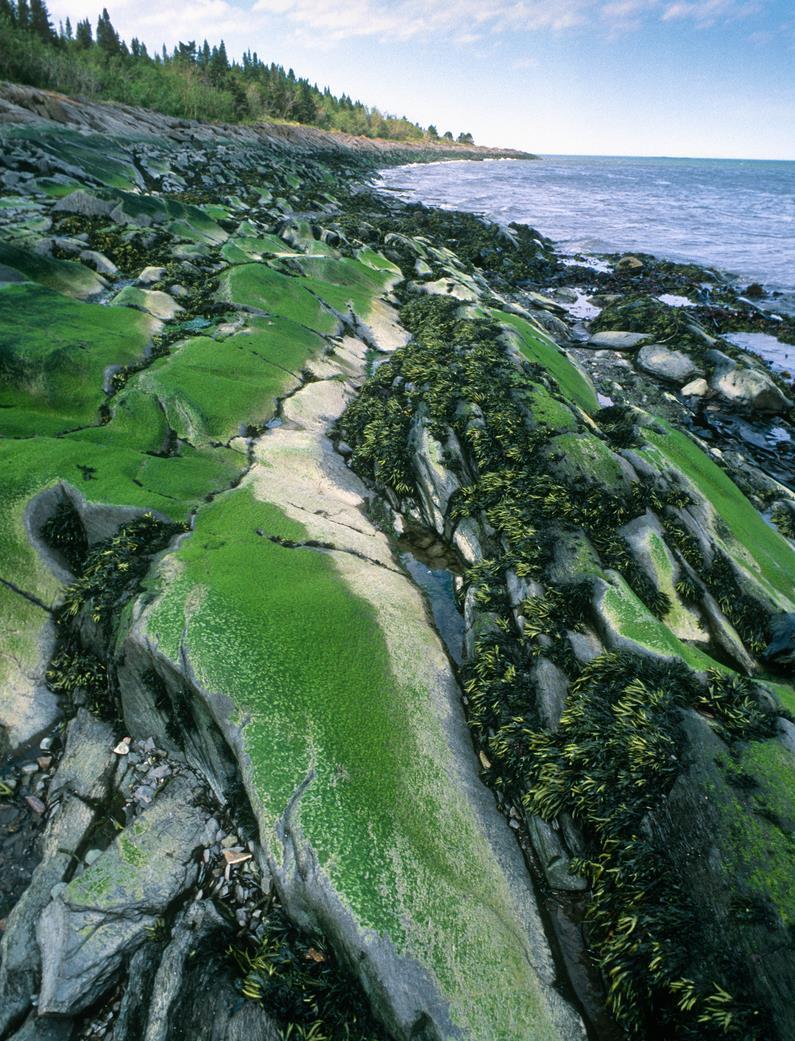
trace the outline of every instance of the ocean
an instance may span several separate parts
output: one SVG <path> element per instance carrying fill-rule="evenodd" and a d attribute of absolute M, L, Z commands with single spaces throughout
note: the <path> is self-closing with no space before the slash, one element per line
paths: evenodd
<path fill-rule="evenodd" d="M 774 296 L 764 304 L 771 309 L 795 313 L 795 162 L 658 158 L 548 156 L 539 161 L 489 160 L 482 162 L 460 161 L 405 166 L 382 171 L 382 186 L 399 191 L 400 197 L 437 206 L 477 212 L 504 224 L 514 221 L 531 225 L 567 252 L 643 252 L 680 261 L 693 261 L 734 275 L 740 286 L 759 281 Z"/>

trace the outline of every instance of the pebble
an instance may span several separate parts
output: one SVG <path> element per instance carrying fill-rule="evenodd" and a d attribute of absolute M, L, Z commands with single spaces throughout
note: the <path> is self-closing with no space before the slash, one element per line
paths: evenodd
<path fill-rule="evenodd" d="M 228 866 L 239 864 L 251 859 L 252 854 L 248 852 L 244 852 L 240 850 L 228 850 L 224 850 L 224 858 Z"/>
<path fill-rule="evenodd" d="M 21 766 L 21 772 L 26 775 L 31 775 L 36 773 L 38 769 L 37 763 L 26 763 Z"/>
<path fill-rule="evenodd" d="M 96 848 L 91 848 L 85 853 L 84 860 L 86 866 L 89 866 L 96 862 L 102 855 L 102 851 Z"/>
<path fill-rule="evenodd" d="M 129 743 L 125 739 L 116 745 L 113 750 L 114 753 L 121 756 L 125 756 L 129 755 L 130 751 L 130 747 Z"/>
<path fill-rule="evenodd" d="M 37 759 L 37 765 L 40 770 L 44 771 L 48 770 L 51 765 L 53 760 L 51 756 L 42 756 Z"/>
<path fill-rule="evenodd" d="M 50 893 L 52 899 L 55 899 L 65 892 L 68 887 L 67 883 L 63 881 L 57 883 L 51 888 Z"/>
<path fill-rule="evenodd" d="M 155 795 L 155 789 L 148 785 L 142 785 L 133 792 L 133 797 L 136 801 L 146 805 L 152 802 Z"/>
<path fill-rule="evenodd" d="M 43 751 L 49 751 L 52 747 L 55 740 L 51 737 L 45 737 L 40 741 L 39 748 Z"/>
<path fill-rule="evenodd" d="M 40 815 L 44 813 L 46 808 L 44 803 L 37 797 L 32 795 L 25 796 L 25 801 L 33 812 Z"/>

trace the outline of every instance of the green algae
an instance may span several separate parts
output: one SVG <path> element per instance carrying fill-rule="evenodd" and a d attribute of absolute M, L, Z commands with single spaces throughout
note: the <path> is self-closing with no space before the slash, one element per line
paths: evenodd
<path fill-rule="evenodd" d="M 557 382 L 564 396 L 590 414 L 595 413 L 599 407 L 596 393 L 590 380 L 581 370 L 570 361 L 554 341 L 520 316 L 502 311 L 491 309 L 490 313 L 494 320 L 516 332 L 520 349 L 528 361 L 539 364 L 549 371 Z"/>
<path fill-rule="evenodd" d="M 658 468 L 663 460 L 685 475 L 711 504 L 731 537 L 727 548 L 732 558 L 761 583 L 775 601 L 791 609 L 795 606 L 793 591 L 795 587 L 795 552 L 786 539 L 770 526 L 726 474 L 684 433 L 661 421 L 664 432 L 648 427 L 644 429 L 644 436 L 651 447 L 641 450 L 641 454 Z"/>
<path fill-rule="evenodd" d="M 80 299 L 84 299 L 100 292 L 104 286 L 103 280 L 92 270 L 82 264 L 72 261 L 54 259 L 31 251 L 9 242 L 0 242 L 0 263 L 18 271 L 28 281 L 37 283 L 50 289 Z"/>
<path fill-rule="evenodd" d="M 51 434 L 96 421 L 98 410 L 104 399 L 105 368 L 112 365 L 123 366 L 143 360 L 153 327 L 149 318 L 128 310 L 120 310 L 79 302 L 30 283 L 0 285 L 0 320 L 3 330 L 0 365 L 0 432 L 8 436 Z"/>
<path fill-rule="evenodd" d="M 168 357 L 155 362 L 136 383 L 138 390 L 156 398 L 171 428 L 182 438 L 196 445 L 206 441 L 229 440 L 249 426 L 261 426 L 274 416 L 277 398 L 300 381 L 300 372 L 307 361 L 325 348 L 325 341 L 305 328 L 284 319 L 254 321 L 246 331 L 220 341 L 204 337 L 194 337 L 179 344 Z"/>
<path fill-rule="evenodd" d="M 147 617 L 147 632 L 174 661 L 185 647 L 199 684 L 234 699 L 267 839 L 278 849 L 275 832 L 295 794 L 302 791 L 291 825 L 311 843 L 321 867 L 362 928 L 388 937 L 400 952 L 414 957 L 438 978 L 456 1019 L 476 1036 L 503 1039 L 552 1037 L 523 953 L 525 945 L 506 901 L 510 900 L 488 843 L 467 804 L 455 798 L 448 779 L 450 752 L 426 690 L 397 682 L 374 608 L 352 592 L 331 556 L 299 545 L 307 536 L 302 528 L 243 488 L 216 500 L 197 515 L 194 531 L 175 554 L 176 564 Z M 428 639 L 417 625 L 404 631 L 403 639 Z"/>
<path fill-rule="evenodd" d="M 321 333 L 332 334 L 337 332 L 339 323 L 336 317 L 310 292 L 305 280 L 285 275 L 263 264 L 248 264 L 233 267 L 221 277 L 220 298 L 241 307 L 248 307 L 283 317 Z"/>
<path fill-rule="evenodd" d="M 550 462 L 551 469 L 572 485 L 595 483 L 614 493 L 626 491 L 629 482 L 626 474 L 617 460 L 616 456 L 607 444 L 587 431 L 561 433 L 549 441 L 545 449 L 545 453 Z"/>
<path fill-rule="evenodd" d="M 680 640 L 663 621 L 655 617 L 630 588 L 621 576 L 615 575 L 610 585 L 602 590 L 600 611 L 611 623 L 617 633 L 636 644 L 644 651 L 670 658 L 679 658 L 694 670 L 722 669 L 718 663 L 702 651 Z"/>

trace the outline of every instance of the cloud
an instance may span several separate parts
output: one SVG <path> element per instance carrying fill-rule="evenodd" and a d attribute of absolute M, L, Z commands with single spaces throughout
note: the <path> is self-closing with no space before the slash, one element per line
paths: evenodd
<path fill-rule="evenodd" d="M 770 0 L 252 0 L 195 0 L 189 5 L 173 0 L 160 0 L 160 4 L 142 6 L 139 0 L 110 0 L 109 9 L 114 24 L 125 38 L 135 35 L 148 41 L 173 45 L 177 41 L 202 37 L 214 41 L 222 37 L 246 46 L 272 29 L 294 33 L 306 46 L 331 47 L 347 40 L 372 39 L 389 43 L 435 43 L 483 46 L 487 38 L 495 40 L 510 34 L 542 32 L 562 33 L 579 28 L 611 34 L 630 32 L 649 24 L 687 22 L 703 29 L 728 18 L 742 18 L 757 11 Z M 106 0 L 51 0 L 50 8 L 56 20 L 69 14 L 73 21 L 86 16 L 94 22 Z"/>
<path fill-rule="evenodd" d="M 433 4 L 423 0 L 255 0 L 253 11 L 280 16 L 307 33 L 322 34 L 326 41 L 335 42 L 352 38 L 375 37 L 401 42 L 416 41 L 441 36 L 461 43 L 481 38 L 485 35 L 522 31 L 552 30 L 558 31 L 584 24 L 595 6 L 594 0 L 558 0 L 554 3 L 544 0 L 437 0 Z"/>
<path fill-rule="evenodd" d="M 749 17 L 759 11 L 760 4 L 752 1 L 746 2 L 742 0 L 676 0 L 666 5 L 661 16 L 663 22 L 687 20 L 701 27 L 706 28 L 728 19 L 732 20 Z"/>

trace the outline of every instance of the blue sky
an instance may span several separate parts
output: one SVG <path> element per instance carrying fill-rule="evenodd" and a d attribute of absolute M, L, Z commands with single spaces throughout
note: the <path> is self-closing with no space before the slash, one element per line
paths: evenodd
<path fill-rule="evenodd" d="M 468 129 L 480 143 L 511 146 L 547 153 L 698 156 L 795 159 L 795 6 L 791 0 L 434 0 L 197 0 L 189 5 L 169 0 L 143 6 L 139 0 L 106 0 L 113 23 L 126 39 L 136 34 L 151 46 L 207 37 L 211 43 L 224 38 L 231 55 L 248 48 L 338 92 L 344 91 L 382 109 L 456 132 Z M 57 0 L 49 5 L 54 18 L 96 16 L 104 4 L 86 0 Z"/>

